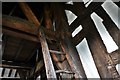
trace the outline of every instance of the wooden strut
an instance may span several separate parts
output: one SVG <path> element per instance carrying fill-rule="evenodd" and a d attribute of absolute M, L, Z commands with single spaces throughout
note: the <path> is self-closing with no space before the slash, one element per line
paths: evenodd
<path fill-rule="evenodd" d="M 25 15 L 28 19 L 28 20 L 36 25 L 36 27 L 39 27 L 41 23 L 39 22 L 37 18 L 32 11 L 28 5 L 24 2 L 20 2 L 19 5 L 21 9 L 24 13 Z"/>

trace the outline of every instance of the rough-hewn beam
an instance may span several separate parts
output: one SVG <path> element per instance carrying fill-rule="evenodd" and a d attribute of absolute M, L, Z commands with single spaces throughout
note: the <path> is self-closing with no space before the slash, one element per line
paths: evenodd
<path fill-rule="evenodd" d="M 79 56 L 76 49 L 75 50 L 75 45 L 73 48 L 73 44 L 72 46 L 70 39 L 71 41 L 71 33 L 70 35 L 68 29 L 69 26 L 67 22 L 67 16 L 66 18 L 65 13 L 63 7 L 60 5 L 63 3 L 55 3 L 57 4 L 52 4 L 52 8 L 54 9 L 54 15 L 56 23 L 56 27 L 57 27 L 56 31 L 60 31 L 59 35 L 60 33 L 60 36 L 61 39 L 60 40 L 61 46 L 64 52 L 65 54 L 66 52 L 66 57 L 69 64 L 72 70 L 75 74 L 75 78 L 86 78 L 86 76 L 81 63 Z"/>
<path fill-rule="evenodd" d="M 112 58 L 115 64 L 120 64 L 120 49 L 119 49 L 115 51 L 110 54 L 110 55 Z"/>
<path fill-rule="evenodd" d="M 120 41 L 118 39 L 120 35 L 120 31 L 115 24 L 108 15 L 102 7 L 101 7 L 95 11 L 103 20 L 103 23 L 111 36 L 115 42 L 116 44 L 120 46 L 118 43 Z"/>
<path fill-rule="evenodd" d="M 38 30 L 35 26 L 35 25 L 23 19 L 11 16 L 3 15 L 2 16 L 2 21 L 1 25 L 9 27 L 15 29 L 25 32 L 31 34 L 36 35 L 38 32 Z"/>
<path fill-rule="evenodd" d="M 48 80 L 52 80 L 53 77 L 55 80 L 57 79 L 57 78 L 54 67 L 52 61 L 49 50 L 45 36 L 42 30 L 43 29 L 40 29 L 39 36 L 38 35 L 41 45 L 43 54 L 44 64 L 45 62 L 46 75 L 48 79 Z"/>
<path fill-rule="evenodd" d="M 21 9 L 24 13 L 25 15 L 28 19 L 28 20 L 36 25 L 36 27 L 39 27 L 41 23 L 39 22 L 37 18 L 34 14 L 30 8 L 27 4 L 28 3 L 22 2 L 20 2 L 19 5 Z"/>
<path fill-rule="evenodd" d="M 37 38 L 38 32 L 38 30 L 35 26 L 35 25 L 23 19 L 15 17 L 4 15 L 2 17 L 2 21 L 0 21 L 0 25 L 2 25 L 3 27 L 3 32 L 7 33 L 5 34 L 9 33 L 7 34 L 12 33 L 9 35 L 12 35 L 19 37 L 19 36 L 18 35 L 23 38 L 27 37 L 26 38 L 28 37 L 29 39 L 30 37 L 30 40 L 36 41 L 36 38 L 34 37 L 32 36 L 36 36 Z M 44 31 L 47 39 L 54 40 L 56 40 L 57 36 L 54 32 L 51 31 L 44 28 L 43 29 Z M 6 30 L 9 29 L 9 28 L 12 29 L 10 32 L 10 30 Z M 13 32 L 12 30 L 16 30 L 16 32 Z M 18 33 L 18 31 L 21 32 L 23 33 Z M 25 34 L 26 32 L 25 37 L 24 36 L 24 32 Z M 4 26 L 5 26 L 6 29 L 4 29 Z M 17 35 L 14 34 L 19 34 Z"/>
<path fill-rule="evenodd" d="M 120 77 L 116 69 L 113 61 L 107 52 L 107 51 L 104 44 L 103 43 L 102 39 L 100 37 L 99 33 L 98 33 L 96 28 L 91 18 L 90 17 L 86 19 L 86 22 L 89 22 L 86 24 L 82 24 L 84 28 L 85 27 L 90 27 L 90 31 L 87 33 L 89 33 L 86 38 L 88 42 L 89 47 L 91 52 L 97 68 L 101 78 L 113 78 L 120 79 Z"/>

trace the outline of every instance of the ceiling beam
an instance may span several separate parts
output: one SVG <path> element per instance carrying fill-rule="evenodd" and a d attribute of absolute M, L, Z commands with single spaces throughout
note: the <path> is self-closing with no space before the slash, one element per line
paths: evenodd
<path fill-rule="evenodd" d="M 3 23 L 0 23 L 1 26 L 2 24 L 3 32 L 4 34 L 8 34 L 8 36 L 10 32 L 11 34 L 9 35 L 13 36 L 11 35 L 18 37 L 19 37 L 18 34 L 19 36 L 20 34 L 20 38 L 25 38 L 26 40 L 27 36 L 30 40 L 37 42 L 38 42 L 36 36 L 37 38 L 38 33 L 38 29 L 36 28 L 34 24 L 30 23 L 30 22 L 20 18 L 10 16 L 4 15 L 2 17 L 2 21 L 0 21 L 1 22 Z M 52 40 L 56 40 L 57 36 L 57 34 L 54 34 L 56 33 L 52 31 L 44 28 L 42 28 L 45 33 L 47 39 Z M 14 30 L 16 31 L 11 31 Z"/>
<path fill-rule="evenodd" d="M 40 23 L 35 15 L 32 11 L 30 7 L 28 7 L 30 6 L 26 4 L 28 3 L 23 2 L 19 2 L 19 5 L 21 9 L 30 22 L 35 24 L 37 28 L 40 27 L 41 23 Z"/>
<path fill-rule="evenodd" d="M 14 62 L 2 61 L 2 64 L 0 64 L 0 67 L 6 68 L 19 69 L 31 69 L 33 67 L 24 63 L 18 63 Z"/>

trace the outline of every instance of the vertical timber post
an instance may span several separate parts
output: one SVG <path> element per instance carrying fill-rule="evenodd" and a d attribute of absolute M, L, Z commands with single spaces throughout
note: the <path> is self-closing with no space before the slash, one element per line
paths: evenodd
<path fill-rule="evenodd" d="M 103 43 L 102 39 L 100 37 L 99 33 L 98 33 L 96 28 L 95 27 L 95 26 L 92 21 L 90 17 L 89 16 L 86 20 L 86 22 L 89 22 L 86 24 L 82 24 L 84 28 L 85 27 L 90 27 L 90 31 L 89 31 L 87 36 L 86 37 L 86 38 L 88 42 L 89 47 L 91 51 L 93 57 L 97 68 L 101 78 L 103 79 L 107 78 L 111 78 L 117 80 L 115 79 L 119 80 L 120 78 L 120 77 L 115 67 L 115 65 L 109 54 L 108 54 L 104 44 Z"/>
<path fill-rule="evenodd" d="M 67 20 L 67 18 L 64 11 L 62 3 L 54 3 L 53 5 L 52 3 L 52 7 L 54 10 L 54 16 L 56 23 L 56 30 L 59 35 L 60 35 L 61 41 L 60 39 L 61 45 L 62 47 L 64 52 L 66 53 L 66 57 L 68 61 L 68 63 L 69 63 L 72 70 L 75 74 L 75 78 L 78 79 L 76 78 L 81 78 L 82 80 L 82 78 L 86 79 L 86 77 L 82 64 L 78 53 L 75 47 L 75 46 L 72 45 L 71 40 L 72 36 L 69 31 L 68 32 L 69 26 Z"/>

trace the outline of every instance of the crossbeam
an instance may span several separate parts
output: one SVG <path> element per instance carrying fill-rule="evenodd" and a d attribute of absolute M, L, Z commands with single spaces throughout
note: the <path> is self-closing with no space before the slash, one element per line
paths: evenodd
<path fill-rule="evenodd" d="M 30 23 L 30 22 L 20 18 L 10 16 L 4 15 L 3 14 L 2 21 L 0 21 L 1 22 L 3 23 L 0 23 L 1 26 L 2 24 L 3 32 L 4 33 L 12 36 L 13 35 L 17 37 L 24 38 L 26 39 L 28 36 L 28 39 L 33 41 L 38 42 L 37 36 L 38 34 L 38 30 L 35 26 L 34 24 Z M 43 29 L 43 30 L 45 33 L 47 39 L 52 40 L 56 40 L 57 36 L 56 34 L 55 36 L 55 33 L 51 31 L 44 28 Z M 16 31 L 13 31 L 14 30 Z"/>

